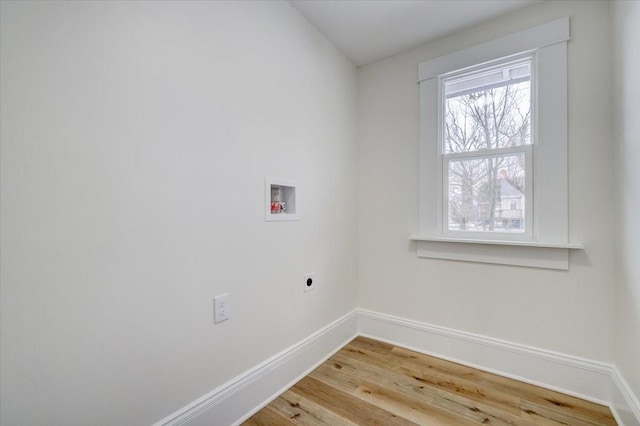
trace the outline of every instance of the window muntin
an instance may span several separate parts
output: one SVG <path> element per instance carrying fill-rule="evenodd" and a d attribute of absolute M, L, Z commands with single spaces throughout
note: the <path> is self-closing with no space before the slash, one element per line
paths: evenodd
<path fill-rule="evenodd" d="M 442 89 L 442 116 L 441 146 L 443 182 L 443 233 L 477 233 L 498 236 L 502 234 L 532 236 L 532 210 L 531 181 L 532 141 L 532 85 L 533 57 L 526 57 L 515 61 L 504 61 L 468 72 L 452 73 L 441 79 Z"/>

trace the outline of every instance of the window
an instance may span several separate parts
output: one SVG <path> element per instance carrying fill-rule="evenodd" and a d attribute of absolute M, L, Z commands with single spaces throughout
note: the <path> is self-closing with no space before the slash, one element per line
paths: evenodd
<path fill-rule="evenodd" d="M 569 40 L 569 19 L 565 18 L 424 62 L 419 66 L 420 100 L 420 205 L 418 235 L 411 237 L 418 242 L 418 256 L 563 269 L 568 269 L 568 249 L 582 247 L 568 243 L 567 116 L 567 44 Z"/>
<path fill-rule="evenodd" d="M 532 187 L 531 183 L 532 145 L 532 56 L 527 56 L 523 60 L 503 62 L 460 73 L 454 73 L 441 79 L 443 97 L 440 101 L 443 112 L 443 117 L 440 145 L 444 186 L 442 190 L 445 200 L 443 204 L 445 234 L 476 233 L 508 233 L 510 238 L 532 235 Z"/>

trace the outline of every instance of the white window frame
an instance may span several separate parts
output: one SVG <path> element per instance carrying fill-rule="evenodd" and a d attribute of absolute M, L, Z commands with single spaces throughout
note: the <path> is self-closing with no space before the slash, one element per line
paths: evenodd
<path fill-rule="evenodd" d="M 561 269 L 568 269 L 568 250 L 583 248 L 578 244 L 569 244 L 568 232 L 567 77 L 567 45 L 570 38 L 569 18 L 564 18 L 427 61 L 419 65 L 420 105 L 420 171 L 419 220 L 418 233 L 411 238 L 417 241 L 418 255 L 424 257 Z M 531 181 L 525 188 L 534 190 L 532 194 L 526 194 L 526 204 L 533 207 L 524 220 L 532 221 L 529 232 L 519 236 L 499 233 L 445 232 L 447 226 L 444 222 L 448 203 L 443 190 L 445 184 L 442 145 L 443 107 L 442 78 L 453 73 L 469 70 L 496 62 L 519 58 L 529 54 L 533 61 L 532 84 L 532 152 L 528 157 L 526 175 Z"/>

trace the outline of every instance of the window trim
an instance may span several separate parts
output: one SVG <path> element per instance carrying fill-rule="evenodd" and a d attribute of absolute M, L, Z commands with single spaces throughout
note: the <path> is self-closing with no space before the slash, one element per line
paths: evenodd
<path fill-rule="evenodd" d="M 418 242 L 418 256 L 540 267 L 550 267 L 554 269 L 568 269 L 568 250 L 583 247 L 578 244 L 569 244 L 568 227 L 567 82 L 567 45 L 570 38 L 569 17 L 558 20 L 429 60 L 419 65 L 420 105 L 420 184 L 418 233 L 412 239 Z M 531 237 L 526 239 L 515 238 L 509 234 L 502 238 L 495 238 L 497 234 L 475 236 L 465 233 L 461 239 L 444 232 L 443 224 L 444 210 L 442 159 L 440 143 L 442 116 L 440 101 L 442 97 L 441 76 L 475 69 L 484 65 L 520 58 L 524 55 L 531 55 L 536 78 L 532 85 L 532 94 L 534 111 L 532 124 L 533 150 L 533 204 L 533 227 Z M 507 259 L 494 259 L 491 254 L 483 252 L 499 246 L 492 244 L 474 244 L 472 253 L 466 247 L 464 256 L 457 255 L 464 242 L 494 240 L 518 247 L 518 258 L 511 263 L 508 252 L 498 257 Z M 540 251 L 551 250 L 542 257 L 557 253 L 559 260 L 553 261 L 551 266 L 538 266 L 537 262 L 527 265 L 527 253 L 521 252 L 528 247 Z"/>
<path fill-rule="evenodd" d="M 508 35 L 504 37 L 456 51 L 424 62 L 419 65 L 419 82 L 429 79 L 454 71 L 461 71 L 467 68 L 472 68 L 502 58 L 506 58 L 510 56 L 516 56 L 525 52 L 533 51 L 556 44 L 569 42 L 570 38 L 569 18 L 565 17 L 542 25 Z"/>

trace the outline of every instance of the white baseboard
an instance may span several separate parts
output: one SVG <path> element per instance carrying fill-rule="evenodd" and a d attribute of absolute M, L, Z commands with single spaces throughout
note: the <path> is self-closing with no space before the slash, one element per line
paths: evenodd
<path fill-rule="evenodd" d="M 611 404 L 612 410 L 619 424 L 627 426 L 640 426 L 640 402 L 637 397 L 633 392 L 624 378 L 616 366 L 614 365 L 612 379 L 615 385 Z"/>
<path fill-rule="evenodd" d="M 609 406 L 619 424 L 627 426 L 640 426 L 640 414 L 636 398 L 614 365 L 531 347 L 471 333 L 464 332 L 361 309 L 359 309 L 359 334 L 448 360 L 522 381 L 598 403 Z"/>
<path fill-rule="evenodd" d="M 357 309 L 337 320 L 300 342 L 286 349 L 155 424 L 161 426 L 239 425 L 331 356 L 359 334 L 455 362 L 575 396 L 611 407 L 618 424 L 626 426 L 640 426 L 640 404 L 617 368 L 613 365 L 513 343 L 489 337 L 428 324 L 362 309 Z"/>
<path fill-rule="evenodd" d="M 230 425 L 238 425 L 271 401 L 357 336 L 358 322 L 356 309 L 298 343 L 284 350 L 250 370 L 222 385 L 195 401 L 154 424 L 154 426 L 170 426 L 187 425 L 191 426 Z"/>

